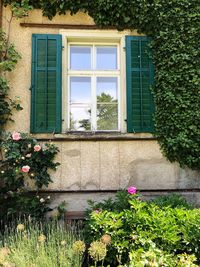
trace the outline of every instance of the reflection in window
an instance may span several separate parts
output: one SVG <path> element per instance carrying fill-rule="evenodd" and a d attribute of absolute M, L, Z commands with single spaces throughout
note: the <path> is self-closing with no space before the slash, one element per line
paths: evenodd
<path fill-rule="evenodd" d="M 86 107 L 81 108 L 77 107 L 73 107 L 71 108 L 70 117 L 70 128 L 71 130 L 80 131 L 91 130 L 91 109 Z"/>
<path fill-rule="evenodd" d="M 117 68 L 117 47 L 115 46 L 109 46 L 107 47 L 97 47 L 96 50 L 96 56 L 97 60 L 96 67 L 97 70 L 116 70 Z"/>
<path fill-rule="evenodd" d="M 118 110 L 117 89 L 117 77 L 98 77 L 97 80 L 97 129 L 100 130 L 117 130 L 118 128 Z"/>
<path fill-rule="evenodd" d="M 73 70 L 90 70 L 91 68 L 91 47 L 83 46 L 70 46 L 70 69 Z"/>
<path fill-rule="evenodd" d="M 117 93 L 118 95 L 117 88 L 117 77 L 97 77 L 97 99 L 99 94 L 100 96 L 103 93 L 110 95 L 113 99 L 117 100 Z"/>
<path fill-rule="evenodd" d="M 91 78 L 89 77 L 70 77 L 70 102 L 73 103 L 90 103 L 91 101 Z"/>

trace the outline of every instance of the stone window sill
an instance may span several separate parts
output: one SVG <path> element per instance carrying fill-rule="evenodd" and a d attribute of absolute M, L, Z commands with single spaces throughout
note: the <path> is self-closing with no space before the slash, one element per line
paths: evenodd
<path fill-rule="evenodd" d="M 50 140 L 55 141 L 115 141 L 119 140 L 123 141 L 130 140 L 156 140 L 156 139 L 152 134 L 148 133 L 131 133 L 111 132 L 66 132 L 68 133 L 56 134 L 32 134 L 33 137 L 37 139 L 42 141 L 42 140 L 46 141 Z"/>

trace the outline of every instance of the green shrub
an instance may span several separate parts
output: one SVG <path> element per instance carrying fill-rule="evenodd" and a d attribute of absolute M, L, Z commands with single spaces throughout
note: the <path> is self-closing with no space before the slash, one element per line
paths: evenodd
<path fill-rule="evenodd" d="M 170 195 L 156 197 L 152 202 L 161 207 L 171 206 L 169 207 L 174 208 L 182 208 L 191 209 L 195 207 L 192 204 L 188 203 L 186 199 L 182 196 L 178 194 L 168 194 Z"/>
<path fill-rule="evenodd" d="M 150 247 L 149 250 L 145 251 L 142 248 L 135 251 L 131 251 L 129 254 L 130 264 L 127 266 L 132 267 L 160 267 L 160 266 L 167 267 L 193 267 L 198 266 L 194 263 L 196 259 L 194 255 L 191 255 L 183 254 L 175 256 L 171 254 L 167 254 L 162 251 L 154 247 Z"/>
<path fill-rule="evenodd" d="M 33 138 L 25 134 L 14 132 L 13 134 L 8 136 L 2 143 L 3 158 L 0 162 L 1 169 L 0 176 L 1 181 L 0 185 L 1 189 L 0 194 L 0 217 L 5 220 L 13 216 L 17 217 L 19 215 L 30 215 L 33 217 L 42 218 L 49 209 L 48 205 L 51 200 L 48 198 L 40 197 L 38 191 L 44 186 L 48 186 L 52 181 L 48 170 L 56 170 L 59 163 L 53 161 L 58 152 L 58 148 L 53 143 L 40 144 Z M 29 194 L 27 188 L 33 187 L 34 185 L 35 193 Z"/>
<path fill-rule="evenodd" d="M 5 34 L 0 28 L 0 134 L 1 134 L 5 125 L 5 124 L 8 120 L 12 120 L 12 115 L 13 109 L 17 110 L 21 110 L 22 108 L 20 104 L 19 98 L 14 100 L 10 99 L 8 95 L 10 89 L 8 79 L 7 81 L 6 74 L 7 72 L 11 72 L 15 67 L 18 61 L 21 57 L 15 49 L 14 45 L 9 43 L 9 39 L 5 37 L 7 36 Z"/>
<path fill-rule="evenodd" d="M 114 266 L 118 264 L 127 264 L 128 255 L 130 251 L 136 251 L 142 249 L 147 252 L 151 247 L 152 242 L 160 250 L 175 257 L 180 254 L 186 253 L 187 255 L 194 254 L 199 261 L 200 257 L 200 211 L 197 209 L 186 209 L 187 206 L 185 202 L 181 202 L 181 198 L 179 197 L 178 207 L 171 207 L 175 205 L 174 199 L 177 197 L 172 196 L 173 201 L 169 201 L 165 202 L 165 206 L 158 205 L 152 202 L 147 202 L 143 201 L 136 195 L 130 195 L 126 193 L 129 196 L 124 196 L 128 201 L 123 210 L 122 206 L 120 209 L 115 207 L 115 201 L 118 202 L 118 196 L 116 200 L 112 200 L 113 208 L 109 206 L 108 211 L 104 202 L 97 205 L 101 208 L 96 210 L 97 204 L 92 206 L 93 210 L 87 218 L 86 222 L 87 236 L 91 236 L 93 240 L 99 240 L 102 236 L 106 234 L 110 236 L 112 241 L 110 246 L 108 246 L 108 251 L 106 261 Z M 180 203 L 185 204 L 181 207 Z M 125 194 L 124 192 L 119 194 Z"/>

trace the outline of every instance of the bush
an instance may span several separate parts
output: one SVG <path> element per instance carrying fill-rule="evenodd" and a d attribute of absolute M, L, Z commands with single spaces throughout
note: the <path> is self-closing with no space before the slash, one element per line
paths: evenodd
<path fill-rule="evenodd" d="M 16 217 L 21 214 L 28 215 L 39 218 L 43 217 L 44 215 L 49 209 L 48 205 L 50 201 L 49 198 L 41 198 L 38 193 L 39 189 L 45 186 L 47 187 L 52 181 L 49 172 L 50 169 L 55 171 L 59 163 L 54 163 L 54 159 L 59 150 L 53 143 L 40 144 L 33 138 L 25 134 L 14 132 L 13 134 L 8 136 L 2 143 L 3 158 L 0 162 L 1 169 L 0 178 L 0 207 L 1 205 L 0 213 L 0 217 L 6 220 L 8 218 L 14 216 Z M 34 185 L 35 193 L 29 194 L 27 189 L 31 183 L 33 187 Z"/>
<path fill-rule="evenodd" d="M 193 205 L 187 202 L 185 198 L 178 194 L 168 194 L 170 195 L 156 197 L 152 202 L 161 207 L 171 206 L 169 207 L 173 208 L 180 208 L 193 209 L 194 207 Z"/>
<path fill-rule="evenodd" d="M 166 253 L 158 249 L 154 246 L 155 247 L 150 247 L 148 251 L 144 251 L 142 248 L 135 251 L 131 251 L 129 255 L 130 262 L 129 267 L 140 267 L 155 266 L 160 267 L 158 266 L 169 267 L 193 267 L 198 266 L 193 262 L 197 259 L 192 255 L 183 254 L 175 256 L 170 254 L 166 254 Z"/>
<path fill-rule="evenodd" d="M 20 223 L 15 227 L 8 228 L 1 240 L 0 245 L 0 266 L 33 267 L 54 267 L 58 266 L 63 267 L 81 267 L 83 253 L 85 248 L 85 244 L 80 240 L 78 242 L 79 237 L 77 233 L 65 229 L 62 225 L 57 222 L 47 223 L 42 224 L 35 222 L 29 222 L 27 220 L 25 224 Z M 82 250 L 77 249 L 77 244 L 79 244 L 79 248 L 81 247 Z"/>
<path fill-rule="evenodd" d="M 197 209 L 186 209 L 190 206 L 185 203 L 180 196 L 176 197 L 173 195 L 170 202 L 170 197 L 167 197 L 168 201 L 164 201 L 165 205 L 161 207 L 161 201 L 158 201 L 160 205 L 153 202 L 147 202 L 143 201 L 135 194 L 131 195 L 125 192 L 121 192 L 117 194 L 116 200 L 105 201 L 98 204 L 92 203 L 91 212 L 87 211 L 89 215 L 86 221 L 86 235 L 92 237 L 89 241 L 102 239 L 100 238 L 106 234 L 110 236 L 112 241 L 110 245 L 107 247 L 108 251 L 106 261 L 114 266 L 118 266 L 118 264 L 128 264 L 127 260 L 129 256 L 129 252 L 136 253 L 134 257 L 143 257 L 150 249 L 151 251 L 152 243 L 158 250 L 163 251 L 164 258 L 169 254 L 171 258 L 174 257 L 178 261 L 182 254 L 186 253 L 186 262 L 188 255 L 194 254 L 199 261 L 200 257 L 200 234 L 199 230 L 200 226 L 200 211 Z M 124 209 L 116 205 L 123 194 L 127 202 Z M 175 207 L 174 199 L 179 198 L 178 207 Z M 152 266 L 150 265 L 137 265 L 140 266 Z M 168 266 L 180 266 L 178 265 L 165 265 Z M 188 265 L 179 265 L 183 267 Z M 180 203 L 184 204 L 181 207 Z M 113 207 L 110 206 L 112 202 Z"/>

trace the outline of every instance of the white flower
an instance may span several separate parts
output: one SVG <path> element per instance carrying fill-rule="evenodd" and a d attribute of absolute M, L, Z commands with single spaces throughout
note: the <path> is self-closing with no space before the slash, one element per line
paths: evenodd
<path fill-rule="evenodd" d="M 2 169 L 1 173 L 4 174 L 4 171 Z"/>
<path fill-rule="evenodd" d="M 52 198 L 49 196 L 51 195 L 47 196 L 47 200 L 48 199 Z"/>
<path fill-rule="evenodd" d="M 41 198 L 40 201 L 42 203 L 46 202 L 45 201 L 44 198 Z"/>

